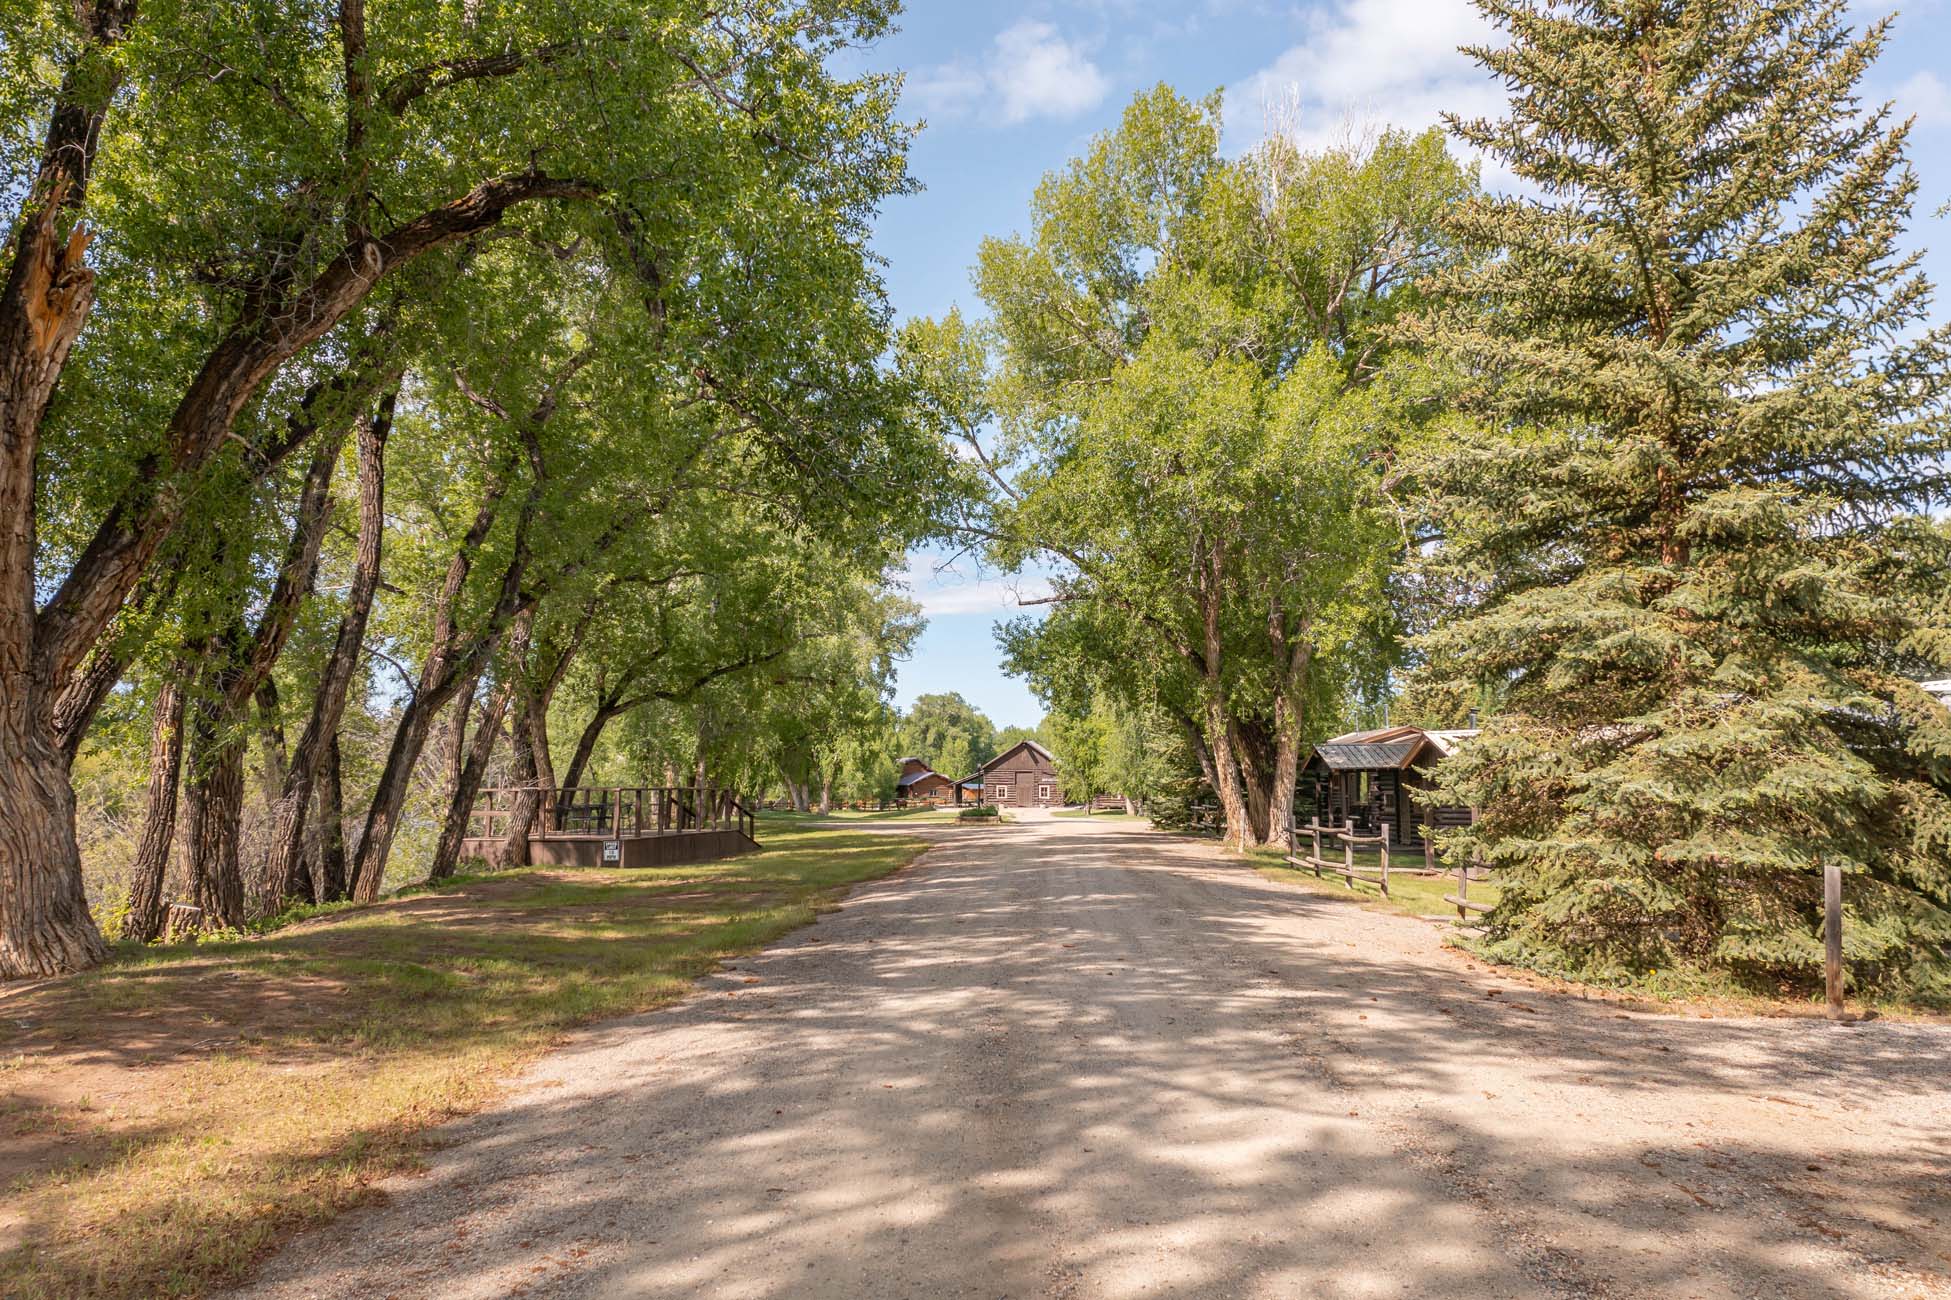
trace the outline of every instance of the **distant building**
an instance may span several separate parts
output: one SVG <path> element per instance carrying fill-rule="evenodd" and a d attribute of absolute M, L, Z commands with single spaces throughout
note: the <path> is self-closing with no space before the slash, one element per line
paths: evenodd
<path fill-rule="evenodd" d="M 1059 804 L 1060 797 L 1054 757 L 1037 742 L 1026 740 L 1016 744 L 981 766 L 979 771 L 958 784 L 958 798 L 966 799 L 973 788 L 974 802 L 990 803 L 1000 807 L 1046 807 Z"/>
<path fill-rule="evenodd" d="M 1350 733 L 1319 744 L 1302 772 L 1296 805 L 1306 809 L 1311 786 L 1314 814 L 1323 826 L 1351 824 L 1369 833 L 1386 828 L 1393 844 L 1421 848 L 1425 824 L 1439 829 L 1470 824 L 1469 808 L 1425 805 L 1422 795 L 1430 788 L 1430 770 L 1461 743 L 1479 734 L 1476 730 L 1427 731 L 1412 727 L 1396 727 L 1375 731 Z"/>
<path fill-rule="evenodd" d="M 1946 679 L 1926 681 L 1920 683 L 1923 689 L 1934 696 L 1948 708 L 1951 708 L 1951 678 Z"/>
<path fill-rule="evenodd" d="M 946 803 L 955 798 L 956 785 L 951 779 L 936 772 L 922 758 L 910 756 L 900 759 L 902 770 L 897 783 L 897 798 L 902 801 L 937 805 Z"/>

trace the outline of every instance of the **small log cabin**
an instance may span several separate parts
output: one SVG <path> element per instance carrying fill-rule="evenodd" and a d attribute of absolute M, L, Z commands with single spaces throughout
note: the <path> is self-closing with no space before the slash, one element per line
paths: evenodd
<path fill-rule="evenodd" d="M 937 807 L 956 798 L 956 786 L 952 780 L 936 772 L 922 758 L 910 756 L 900 759 L 902 769 L 897 784 L 897 800 L 910 803 L 922 803 Z"/>
<path fill-rule="evenodd" d="M 1440 829 L 1470 824 L 1469 808 L 1427 805 L 1422 795 L 1430 789 L 1430 770 L 1461 743 L 1478 734 L 1475 730 L 1428 731 L 1411 726 L 1342 735 L 1318 745 L 1302 772 L 1296 800 L 1297 810 L 1307 808 L 1311 785 L 1313 813 L 1323 826 L 1350 823 L 1367 834 L 1386 829 L 1392 844 L 1421 849 L 1425 823 Z"/>
<path fill-rule="evenodd" d="M 1036 742 L 1026 740 L 1017 743 L 981 766 L 978 772 L 960 783 L 957 790 L 958 800 L 975 782 L 974 801 L 993 804 L 999 807 L 1049 807 L 1060 803 L 1060 796 L 1054 757 Z"/>

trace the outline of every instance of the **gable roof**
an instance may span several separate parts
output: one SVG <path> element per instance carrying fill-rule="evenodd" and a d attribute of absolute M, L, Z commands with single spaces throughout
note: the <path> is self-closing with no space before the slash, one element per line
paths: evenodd
<path fill-rule="evenodd" d="M 1315 754 L 1330 771 L 1367 770 L 1398 770 L 1412 766 L 1426 749 L 1435 751 L 1434 757 L 1444 757 L 1454 752 L 1460 743 L 1479 734 L 1475 729 L 1428 731 L 1419 728 L 1403 726 L 1363 732 L 1348 733 L 1323 742 L 1316 747 Z"/>
<path fill-rule="evenodd" d="M 931 777 L 946 781 L 949 779 L 931 769 L 925 767 L 921 770 L 906 774 L 900 777 L 897 782 L 897 789 L 904 789 L 911 785 Z"/>
<path fill-rule="evenodd" d="M 986 773 L 1020 750 L 1027 748 L 1053 766 L 1056 760 L 1050 752 L 1035 741 L 1025 739 L 1014 744 L 978 768 L 979 773 Z"/>

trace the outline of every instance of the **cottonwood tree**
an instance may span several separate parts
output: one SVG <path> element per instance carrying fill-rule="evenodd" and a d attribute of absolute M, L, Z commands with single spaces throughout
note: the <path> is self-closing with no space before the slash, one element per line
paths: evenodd
<path fill-rule="evenodd" d="M 1046 639 L 1023 621 L 1004 632 L 1005 651 L 1023 668 L 1047 648 L 1099 649 L 1146 675 L 1145 696 L 1176 711 L 1192 729 L 1236 844 L 1282 838 L 1304 747 L 1335 719 L 1351 680 L 1392 656 L 1385 581 L 1404 540 L 1386 498 L 1392 454 L 1418 418 L 1407 398 L 1417 386 L 1399 374 L 1388 326 L 1415 298 L 1415 281 L 1451 256 L 1437 217 L 1473 184 L 1436 135 L 1395 134 L 1310 155 L 1280 136 L 1236 162 L 1220 155 L 1217 103 L 1192 104 L 1163 87 L 1134 101 L 1120 127 L 1037 190 L 1030 237 L 984 243 L 976 283 L 991 312 L 989 375 L 950 321 L 914 344 L 944 406 L 975 408 L 964 427 L 991 488 L 989 507 L 967 526 L 1003 568 L 1053 563 L 1058 607 L 1088 604 L 1089 635 Z M 1000 430 L 986 449 L 974 433 L 984 416 Z"/>
<path fill-rule="evenodd" d="M 780 456 L 804 460 L 816 442 L 848 472 L 861 466 L 827 429 L 807 437 L 804 398 L 789 412 L 774 381 L 813 350 L 863 365 L 884 314 L 871 300 L 825 314 L 826 331 L 782 339 L 807 325 L 803 308 L 771 323 L 750 278 L 757 267 L 802 267 L 787 299 L 834 273 L 834 295 L 857 296 L 865 227 L 877 199 L 903 186 L 905 131 L 893 122 L 887 82 L 833 77 L 828 57 L 884 30 L 890 7 L 876 0 L 825 0 L 786 7 L 681 3 L 649 12 L 637 4 L 454 6 L 411 0 L 241 10 L 197 3 L 155 9 L 132 0 L 79 0 L 74 5 L 9 7 L 0 34 L 11 57 L 4 118 L 8 231 L 0 293 L 0 570 L 0 906 L 0 977 L 46 975 L 89 965 L 105 952 L 83 895 L 70 782 L 72 698 L 81 670 L 220 460 L 267 473 L 302 449 L 326 415 L 361 411 L 389 368 L 393 326 L 376 293 L 392 285 L 428 293 L 467 270 L 468 249 L 485 234 L 546 207 L 545 235 L 559 243 L 583 237 L 637 279 L 650 314 L 730 323 L 738 346 L 689 372 L 776 436 Z"/>
<path fill-rule="evenodd" d="M 1461 844 L 1512 870 L 1489 932 L 1496 956 L 1600 976 L 1690 965 L 1762 981 L 1811 981 L 1821 965 L 1822 868 L 1844 872 L 1846 957 L 1857 984 L 1918 992 L 1951 988 L 1951 721 L 1914 680 L 1945 667 L 1946 643 L 1930 636 L 1930 584 L 1943 592 L 1943 538 L 1915 517 L 1945 501 L 1951 464 L 1951 337 L 1927 321 L 1931 287 L 1898 244 L 1916 188 L 1903 154 L 1909 125 L 1857 98 L 1888 24 L 1853 33 L 1838 2 L 1483 3 L 1506 42 L 1474 54 L 1511 92 L 1505 117 L 1454 123 L 1462 140 L 1498 159 L 1525 183 L 1522 193 L 1464 202 L 1449 225 L 1480 256 L 1441 281 L 1444 299 L 1414 330 L 1451 368 L 1472 426 L 1421 469 L 1436 538 L 1424 579 L 1452 596 L 1451 619 L 1425 639 L 1429 679 L 1496 702 L 1486 733 L 1444 769 L 1445 797 L 1484 810 Z"/>

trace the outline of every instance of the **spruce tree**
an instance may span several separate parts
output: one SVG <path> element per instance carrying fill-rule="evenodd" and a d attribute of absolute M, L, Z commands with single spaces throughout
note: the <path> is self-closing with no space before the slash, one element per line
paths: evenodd
<path fill-rule="evenodd" d="M 1515 192 L 1459 204 L 1453 229 L 1478 260 L 1445 276 L 1438 302 L 1410 327 L 1455 380 L 1464 426 L 1419 467 L 1434 530 L 1420 587 L 1447 597 L 1449 618 L 1422 642 L 1430 693 L 1488 704 L 1485 734 L 1442 774 L 1448 798 L 1480 808 L 1481 821 L 1458 843 L 1511 870 L 1487 938 L 1492 955 L 1597 977 L 1685 967 L 1766 985 L 1809 982 L 1819 971 L 1822 866 L 1845 871 L 1846 955 L 1856 987 L 1940 998 L 1951 993 L 1951 718 L 1916 686 L 1951 654 L 1938 620 L 1948 537 L 1926 521 L 1947 490 L 1947 331 L 1927 327 L 1931 286 L 1897 245 L 1916 188 L 1903 151 L 1908 126 L 1857 97 L 1888 27 L 1852 33 L 1837 0 L 1478 1 L 1508 42 L 1470 52 L 1508 87 L 1507 117 L 1450 123 L 1458 136 L 1516 175 Z"/>

